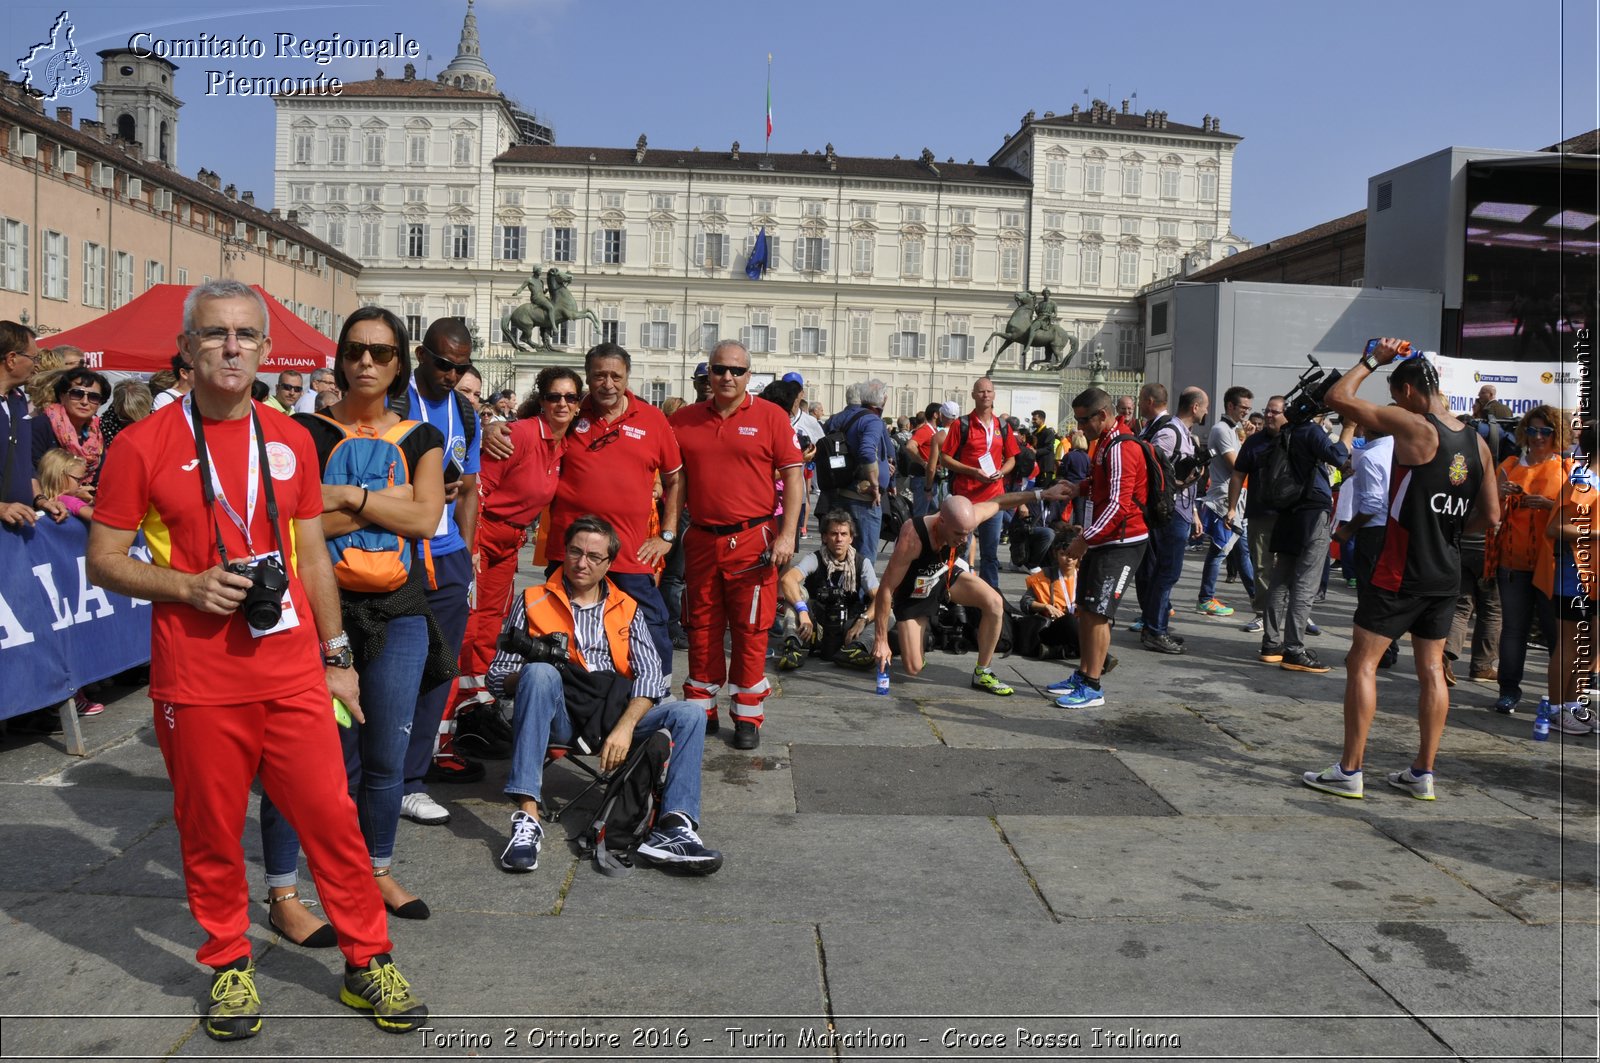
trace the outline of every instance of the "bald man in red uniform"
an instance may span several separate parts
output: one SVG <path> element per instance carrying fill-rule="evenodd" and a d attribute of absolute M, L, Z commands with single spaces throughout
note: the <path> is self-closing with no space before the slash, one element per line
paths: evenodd
<path fill-rule="evenodd" d="M 718 729 L 716 696 L 724 684 L 731 686 L 735 749 L 756 749 L 770 685 L 765 676 L 767 633 L 776 615 L 778 574 L 794 554 L 797 522 L 804 499 L 803 459 L 785 410 L 747 393 L 751 357 L 737 341 L 721 341 L 709 358 L 710 399 L 682 408 L 670 419 L 681 449 L 691 525 L 685 538 L 686 578 L 683 623 L 689 637 L 689 673 L 683 689 L 685 700 L 702 706 L 708 714 L 707 734 Z M 782 516 L 775 516 L 775 483 L 782 481 Z M 732 661 L 723 656 L 724 632 L 732 632 Z"/>

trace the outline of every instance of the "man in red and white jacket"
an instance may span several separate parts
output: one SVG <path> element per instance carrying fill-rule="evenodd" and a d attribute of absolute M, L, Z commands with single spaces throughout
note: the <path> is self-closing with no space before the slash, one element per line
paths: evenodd
<path fill-rule="evenodd" d="M 1062 708 L 1091 707 L 1105 704 L 1100 682 L 1110 643 L 1110 633 L 1120 598 L 1140 563 L 1148 544 L 1149 534 L 1144 514 L 1147 485 L 1145 457 L 1130 425 L 1116 414 L 1113 397 L 1103 390 L 1091 387 L 1072 400 L 1074 416 L 1080 430 L 1095 441 L 1089 479 L 1073 485 L 1074 493 L 1089 495 L 1083 532 L 1071 545 L 1068 556 L 1081 560 L 1077 585 L 1077 601 L 1082 655 L 1079 669 L 1068 679 L 1048 688 Z"/>

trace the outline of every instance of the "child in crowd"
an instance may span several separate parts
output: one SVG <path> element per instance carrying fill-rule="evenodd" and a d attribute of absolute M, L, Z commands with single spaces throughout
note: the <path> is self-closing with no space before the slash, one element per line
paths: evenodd
<path fill-rule="evenodd" d="M 73 515 L 89 524 L 93 515 L 93 487 L 88 484 L 88 469 L 84 459 L 58 447 L 46 452 L 41 458 L 37 471 L 40 493 L 59 502 Z M 97 716 L 105 710 L 104 704 L 91 700 L 81 688 L 74 695 L 76 710 L 80 717 Z"/>

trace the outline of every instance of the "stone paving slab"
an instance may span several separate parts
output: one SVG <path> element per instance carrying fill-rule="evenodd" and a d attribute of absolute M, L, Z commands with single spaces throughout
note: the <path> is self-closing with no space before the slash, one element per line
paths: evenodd
<path fill-rule="evenodd" d="M 1341 819 L 1243 817 L 1235 818 L 1076 819 L 1003 815 L 998 822 L 1052 910 L 1062 918 L 1292 921 L 1316 918 L 1469 919 L 1511 919 L 1509 914 L 1365 823 Z"/>
<path fill-rule="evenodd" d="M 716 875 L 702 879 L 673 876 L 655 869 L 641 869 L 623 879 L 605 878 L 586 864 L 579 867 L 566 898 L 563 914 L 625 916 L 646 912 L 658 918 L 749 920 L 813 923 L 845 911 L 860 919 L 887 919 L 916 910 L 932 925 L 969 918 L 976 897 L 989 917 L 1042 924 L 1048 917 L 989 819 L 967 816 L 844 816 L 815 813 L 795 816 L 731 815 L 705 825 L 704 840 L 725 853 L 728 861 Z"/>
<path fill-rule="evenodd" d="M 1111 1058 L 1283 1058 L 1337 1044 L 1338 1058 L 1423 1057 L 1439 1055 L 1440 1046 L 1421 1025 L 1304 925 L 1105 925 L 1070 921 L 1044 930 L 979 922 L 948 927 L 936 936 L 924 935 L 918 923 L 859 925 L 840 920 L 822 924 L 830 999 L 841 1030 L 867 1025 L 885 1033 L 905 1032 L 913 1058 L 1068 1056 Z M 1178 1042 L 1132 1050 L 1094 1046 L 1096 1027 L 1126 1035 L 1130 1028 Z M 1017 1046 L 1017 1029 L 1080 1038 L 1077 1049 L 1049 1051 Z M 1006 1036 L 1004 1048 L 979 1048 L 976 1038 Z M 945 957 L 962 956 L 962 973 L 953 977 Z M 963 1041 L 963 1051 L 948 1050 L 940 1043 L 948 1037 Z M 1250 957 L 1247 963 L 1217 962 L 1220 956 Z M 868 1058 L 871 1051 L 846 1051 L 844 1058 Z"/>
<path fill-rule="evenodd" d="M 1171 808 L 1112 756 L 1102 751 L 1071 749 L 953 749 L 941 746 L 900 749 L 795 744 L 791 751 L 795 764 L 797 806 L 805 813 L 987 816 L 1030 813 L 1081 816 L 1145 816 L 1173 814 Z"/>
<path fill-rule="evenodd" d="M 55 890 L 64 888 L 117 858 L 127 848 L 172 819 L 171 794 L 98 788 L 0 784 L 0 887 L 18 890 Z"/>
<path fill-rule="evenodd" d="M 1117 751 L 1117 757 L 1181 814 L 1200 816 L 1274 816 L 1297 815 L 1359 819 L 1402 809 L 1406 815 L 1450 817 L 1456 819 L 1532 818 L 1491 791 L 1464 784 L 1441 785 L 1437 801 L 1423 803 L 1388 786 L 1375 763 L 1360 801 L 1330 797 L 1303 786 L 1299 775 L 1319 763 L 1308 750 L 1297 755 L 1272 752 L 1145 752 L 1149 747 L 1139 744 Z"/>
<path fill-rule="evenodd" d="M 91 903 L 81 896 L 8 890 L 0 894 L 0 1014 L 19 1017 L 4 1020 L 4 1054 L 33 1054 L 72 1058 L 100 1058 L 115 1052 L 161 1059 L 195 1027 L 209 978 L 193 957 L 203 938 L 182 900 L 129 897 Z M 266 933 L 251 929 L 258 950 L 266 948 Z"/>
<path fill-rule="evenodd" d="M 1574 816 L 1559 820 L 1467 820 L 1451 816 L 1438 817 L 1377 817 L 1370 821 L 1375 828 L 1473 888 L 1520 919 L 1532 923 L 1588 924 L 1591 930 L 1600 919 L 1600 894 L 1596 890 L 1600 851 L 1596 841 L 1600 829 L 1592 817 Z M 1573 934 L 1585 933 L 1574 925 Z"/>
<path fill-rule="evenodd" d="M 879 698 L 869 686 L 845 691 L 772 700 L 762 730 L 763 748 L 774 742 L 781 744 L 798 741 L 861 745 L 931 745 L 937 740 L 906 686 Z M 708 740 L 708 749 L 719 741 L 715 737 Z M 729 729 L 724 718 L 725 731 Z"/>
<path fill-rule="evenodd" d="M 677 1058 L 687 1054 L 750 1057 L 730 1049 L 723 1029 L 764 1013 L 801 1014 L 809 1023 L 822 1023 L 825 1015 L 814 926 L 680 921 L 473 914 L 412 925 L 396 936 L 396 962 L 429 1006 L 436 1034 L 465 1034 L 459 1047 L 441 1047 L 438 1035 L 389 1036 L 336 1001 L 339 961 L 335 954 L 277 951 L 259 961 L 258 985 L 269 1012 L 267 1028 L 254 1044 L 282 1058 L 350 1058 L 481 1055 L 544 1058 Z M 213 1043 L 199 1032 L 182 1046 L 182 1054 L 233 1058 L 240 1046 Z M 675 1036 L 686 1030 L 693 1048 L 634 1046 L 635 1030 Z M 600 1039 L 616 1034 L 621 1044 L 584 1047 L 571 1040 L 582 1031 Z M 695 958 L 715 961 L 713 976 L 693 975 Z M 471 963 L 463 963 L 463 944 L 470 946 Z M 490 1047 L 473 1043 L 487 1037 Z"/>
<path fill-rule="evenodd" d="M 1474 1058 L 1596 1058 L 1595 1023 L 1600 1007 L 1595 988 L 1597 949 L 1593 929 L 1570 927 L 1532 927 L 1510 924 L 1380 922 L 1316 923 L 1314 929 L 1403 1007 L 1412 1012 L 1453 1051 Z"/>
<path fill-rule="evenodd" d="M 1020 686 L 1015 697 L 973 704 L 933 697 L 922 703 L 922 709 L 945 743 L 955 747 L 1000 748 L 1023 747 L 1072 747 L 1115 750 L 1152 747 L 1191 756 L 1243 749 L 1238 742 L 1179 703 L 1066 710 Z"/>

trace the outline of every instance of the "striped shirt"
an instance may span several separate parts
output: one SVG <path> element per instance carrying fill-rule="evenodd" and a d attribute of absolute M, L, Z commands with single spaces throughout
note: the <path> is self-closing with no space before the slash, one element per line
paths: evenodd
<path fill-rule="evenodd" d="M 650 635 L 644 613 L 641 609 L 635 613 L 629 629 L 629 657 L 633 673 L 631 696 L 658 702 L 667 695 L 667 686 L 658 652 Z M 602 622 L 607 586 L 603 581 L 599 588 L 601 599 L 590 606 L 572 602 L 576 643 L 589 672 L 616 670 Z M 497 698 L 505 697 L 505 682 L 509 676 L 520 673 L 526 662 L 519 655 L 500 649 L 491 663 L 486 676 L 487 689 Z M 517 596 L 506 622 L 506 630 L 526 631 L 525 598 Z"/>

